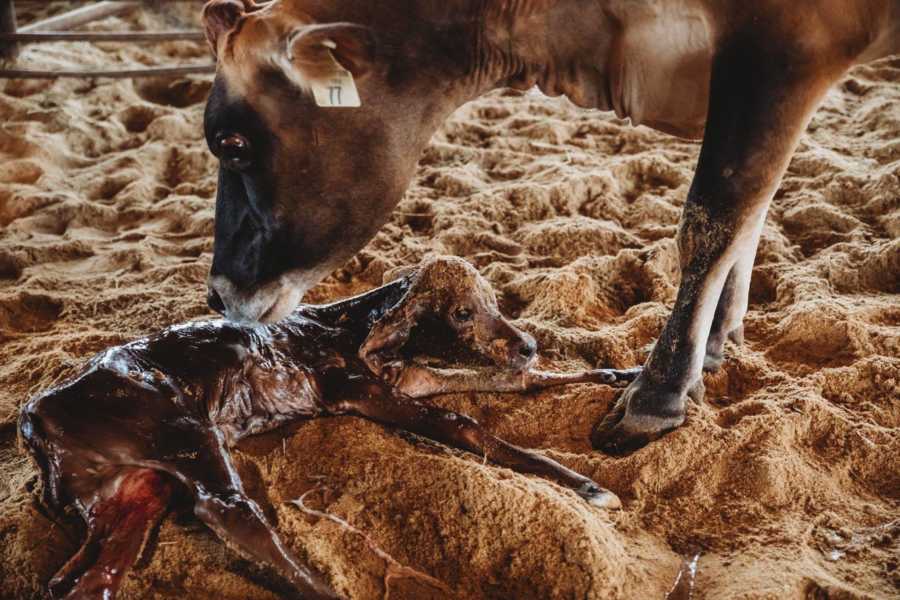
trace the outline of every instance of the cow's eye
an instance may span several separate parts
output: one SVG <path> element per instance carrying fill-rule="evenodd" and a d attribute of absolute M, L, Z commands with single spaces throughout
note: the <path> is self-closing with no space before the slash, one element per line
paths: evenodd
<path fill-rule="evenodd" d="M 237 171 L 241 171 L 246 169 L 252 164 L 251 147 L 250 142 L 242 135 L 235 133 L 220 134 L 217 140 L 220 161 L 228 168 Z"/>

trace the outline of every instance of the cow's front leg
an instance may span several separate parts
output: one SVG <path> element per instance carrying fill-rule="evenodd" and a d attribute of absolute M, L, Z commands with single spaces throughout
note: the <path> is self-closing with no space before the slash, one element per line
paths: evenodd
<path fill-rule="evenodd" d="M 746 293 L 755 250 L 768 206 L 806 123 L 827 88 L 845 69 L 849 60 L 824 48 L 808 49 L 797 46 L 791 33 L 772 30 L 735 33 L 723 42 L 713 61 L 709 110 L 704 141 L 693 182 L 688 195 L 679 232 L 679 247 L 682 258 L 682 279 L 673 311 L 641 374 L 622 394 L 613 409 L 595 428 L 591 439 L 596 448 L 619 453 L 639 447 L 684 423 L 687 396 L 702 396 L 702 369 L 712 341 L 712 355 L 720 355 L 724 339 L 709 339 L 720 301 L 724 302 L 718 325 L 720 337 L 738 330 L 746 307 Z M 727 290 L 725 281 L 734 274 Z"/>

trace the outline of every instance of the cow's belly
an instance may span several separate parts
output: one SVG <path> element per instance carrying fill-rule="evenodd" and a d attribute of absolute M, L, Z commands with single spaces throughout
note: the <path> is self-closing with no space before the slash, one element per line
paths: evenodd
<path fill-rule="evenodd" d="M 701 9 L 685 4 L 648 2 L 633 4 L 633 13 L 626 16 L 623 28 L 614 40 L 607 65 L 612 106 L 620 118 L 629 117 L 635 125 L 643 124 L 666 132 L 685 137 L 702 137 L 708 106 L 712 49 L 712 35 L 708 21 Z"/>

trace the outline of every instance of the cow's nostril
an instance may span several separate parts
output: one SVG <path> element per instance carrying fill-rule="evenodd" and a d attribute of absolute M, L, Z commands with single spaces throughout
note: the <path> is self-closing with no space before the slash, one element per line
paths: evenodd
<path fill-rule="evenodd" d="M 209 289 L 207 298 L 208 306 L 213 310 L 223 315 L 225 311 L 225 306 L 218 292 L 213 289 Z"/>
<path fill-rule="evenodd" d="M 536 343 L 529 341 L 522 344 L 519 349 L 519 354 L 526 358 L 531 358 L 535 354 L 536 350 Z"/>

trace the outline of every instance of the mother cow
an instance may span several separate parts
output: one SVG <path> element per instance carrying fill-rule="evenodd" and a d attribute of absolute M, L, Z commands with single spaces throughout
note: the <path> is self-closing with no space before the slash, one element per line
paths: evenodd
<path fill-rule="evenodd" d="M 703 138 L 702 150 L 679 228 L 682 280 L 673 311 L 640 377 L 623 393 L 613 411 L 593 431 L 594 446 L 609 449 L 636 447 L 684 422 L 686 396 L 702 393 L 701 369 L 720 365 L 726 337 L 740 343 L 753 262 L 766 211 L 800 135 L 824 93 L 850 66 L 900 51 L 900 0 L 284 0 L 258 5 L 251 0 L 211 0 L 204 9 L 204 24 L 219 67 L 204 123 L 208 144 L 221 161 L 216 211 L 214 259 L 209 281 L 209 305 L 237 322 L 274 322 L 290 314 L 305 292 L 361 249 L 387 220 L 413 177 L 418 157 L 437 128 L 459 106 L 495 87 L 539 88 L 548 95 L 564 94 L 580 106 L 602 109 L 675 135 Z"/>

